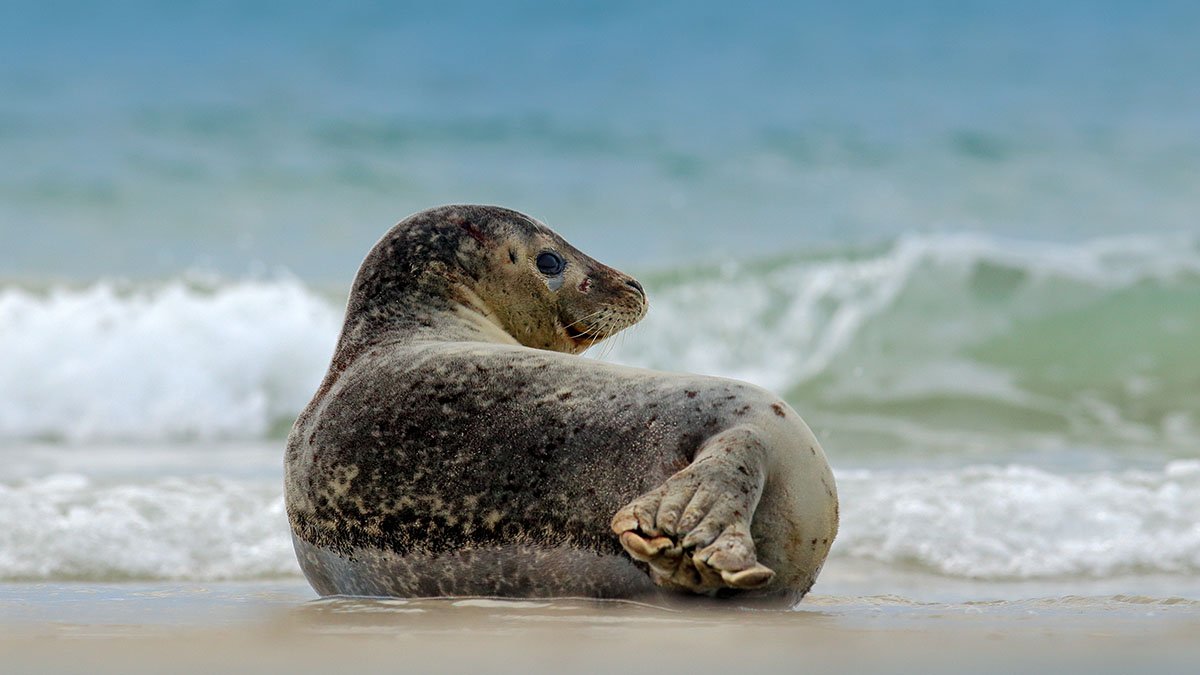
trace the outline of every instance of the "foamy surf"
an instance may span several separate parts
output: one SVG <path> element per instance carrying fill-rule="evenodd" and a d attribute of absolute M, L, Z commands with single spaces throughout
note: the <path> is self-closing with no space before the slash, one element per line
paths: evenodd
<path fill-rule="evenodd" d="M 643 275 L 653 308 L 642 324 L 616 339 L 609 358 L 639 366 L 741 378 L 782 393 L 820 430 L 874 434 L 881 448 L 901 442 L 908 447 L 978 445 L 990 452 L 1030 443 L 1144 449 L 1186 457 L 1200 437 L 1200 363 L 1194 355 L 1200 340 L 1200 247 L 1189 238 L 1126 238 L 1057 245 L 1009 242 L 976 236 L 905 237 L 888 247 L 811 256 L 793 255 L 702 269 L 687 268 Z M 307 400 L 325 370 L 340 323 L 341 305 L 293 279 L 194 285 L 179 280 L 121 290 L 112 284 L 34 291 L 10 285 L 0 291 L 0 439 L 61 439 L 71 441 L 254 438 L 280 434 Z M 859 438 L 841 452 L 857 452 Z"/>
<path fill-rule="evenodd" d="M 256 438 L 267 434 L 274 421 L 293 416 L 308 400 L 329 360 L 340 323 L 340 310 L 295 280 L 228 283 L 206 288 L 180 281 L 122 291 L 107 282 L 83 288 L 34 292 L 15 287 L 0 288 L 0 403 L 0 437 L 64 439 L 77 442 L 100 439 Z"/>
<path fill-rule="evenodd" d="M 832 555 L 917 567 L 950 576 L 995 580 L 1054 578 L 1101 578 L 1127 574 L 1193 574 L 1200 570 L 1200 460 L 1178 460 L 1158 470 L 1060 474 L 1026 466 L 977 466 L 943 471 L 847 471 L 837 474 L 844 520 Z"/>
<path fill-rule="evenodd" d="M 9 484 L 0 483 L 0 541 L 0 580 L 133 580 L 138 579 L 203 580 L 247 579 L 299 574 L 290 542 L 279 482 L 248 482 L 216 477 L 166 478 L 148 482 L 103 483 L 78 474 L 56 474 Z"/>
<path fill-rule="evenodd" d="M 859 559 L 956 578 L 984 580 L 1097 579 L 1140 574 L 1192 575 L 1200 571 L 1200 461 L 1185 460 L 1154 469 L 1058 474 L 1027 466 L 977 466 L 940 470 L 845 470 L 837 472 L 843 525 L 828 564 Z M 237 480 L 212 476 L 131 481 L 100 481 L 77 474 L 61 473 L 0 484 L 0 580 L 231 580 L 297 576 L 299 571 L 292 551 L 279 480 Z"/>

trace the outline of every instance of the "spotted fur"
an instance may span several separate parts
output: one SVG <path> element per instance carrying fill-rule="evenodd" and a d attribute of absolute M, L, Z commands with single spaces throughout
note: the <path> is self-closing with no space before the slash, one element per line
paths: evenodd
<path fill-rule="evenodd" d="M 579 252 L 542 224 L 520 213 L 495 207 L 449 206 L 416 214 L 389 231 L 366 257 L 353 286 L 342 333 L 327 376 L 291 431 L 286 456 L 286 503 L 301 568 L 320 594 L 419 596 L 465 595 L 630 597 L 673 586 L 654 574 L 656 562 L 631 559 L 611 527 L 614 514 L 644 495 L 658 493 L 680 472 L 710 471 L 705 485 L 728 485 L 729 513 L 745 519 L 747 543 L 777 575 L 762 592 L 797 597 L 811 586 L 836 531 L 836 497 L 823 453 L 800 418 L 770 393 L 737 381 L 638 370 L 580 358 L 574 354 L 638 321 L 648 308 L 641 284 Z M 754 446 L 768 448 L 743 463 L 699 462 L 699 454 L 718 452 L 711 441 L 732 428 L 746 429 Z M 549 248 L 568 261 L 559 284 L 548 283 L 532 261 Z M 753 490 L 724 480 L 736 466 L 757 472 Z"/>

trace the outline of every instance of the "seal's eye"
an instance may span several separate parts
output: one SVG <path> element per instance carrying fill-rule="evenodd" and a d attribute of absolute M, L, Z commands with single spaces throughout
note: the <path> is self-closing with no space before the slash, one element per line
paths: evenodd
<path fill-rule="evenodd" d="M 547 251 L 538 255 L 536 262 L 539 271 L 546 276 L 556 276 L 562 272 L 565 266 L 565 261 L 557 254 L 553 252 Z"/>

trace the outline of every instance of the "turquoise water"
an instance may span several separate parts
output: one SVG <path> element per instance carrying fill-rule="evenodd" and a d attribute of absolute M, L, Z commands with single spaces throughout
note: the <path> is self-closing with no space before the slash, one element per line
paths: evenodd
<path fill-rule="evenodd" d="M 298 3 L 7 3 L 0 47 L 0 219 L 0 275 L 18 278 L 124 276 L 164 278 L 194 266 L 239 276 L 261 267 L 340 284 L 387 225 L 432 204 L 461 201 L 501 203 L 535 214 L 602 259 L 629 266 L 664 267 L 692 261 L 738 259 L 826 244 L 887 242 L 907 233 L 970 231 L 1045 241 L 1074 241 L 1111 234 L 1195 231 L 1200 154 L 1199 8 L 1189 2 L 1016 2 L 851 3 L 839 9 L 816 3 L 582 3 L 343 3 L 336 8 Z"/>
<path fill-rule="evenodd" d="M 1190 590 L 1200 569 L 1200 221 L 1200 7 L 1184 2 L 857 3 L 847 7 L 757 2 L 703 8 L 694 3 L 439 3 L 344 3 L 337 8 L 261 2 L 203 4 L 47 2 L 4 5 L 0 13 L 0 417 L 0 544 L 0 580 L 186 580 L 296 578 L 280 503 L 280 438 L 326 368 L 349 281 L 366 250 L 394 221 L 425 206 L 456 201 L 500 203 L 532 213 L 602 260 L 640 276 L 652 300 L 647 320 L 592 358 L 748 379 L 783 394 L 821 437 L 841 484 L 844 524 L 830 563 L 999 584 L 1171 580 Z"/>

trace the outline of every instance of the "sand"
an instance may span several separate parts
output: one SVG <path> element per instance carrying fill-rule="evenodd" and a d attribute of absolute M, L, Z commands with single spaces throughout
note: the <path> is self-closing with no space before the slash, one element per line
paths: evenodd
<path fill-rule="evenodd" d="M 1062 596 L 1053 598 L 935 601 L 918 601 L 897 596 L 857 596 L 813 594 L 792 611 L 735 610 L 719 603 L 667 608 L 635 603 L 573 599 L 539 600 L 455 599 L 393 600 L 342 598 L 318 600 L 301 579 L 209 584 L 8 583 L 0 585 L 0 657 L 4 672 L 375 672 L 811 672 L 816 669 L 857 672 L 1194 672 L 1200 661 L 1200 600 L 1124 595 Z M 854 588 L 853 575 L 841 575 L 834 589 Z"/>

